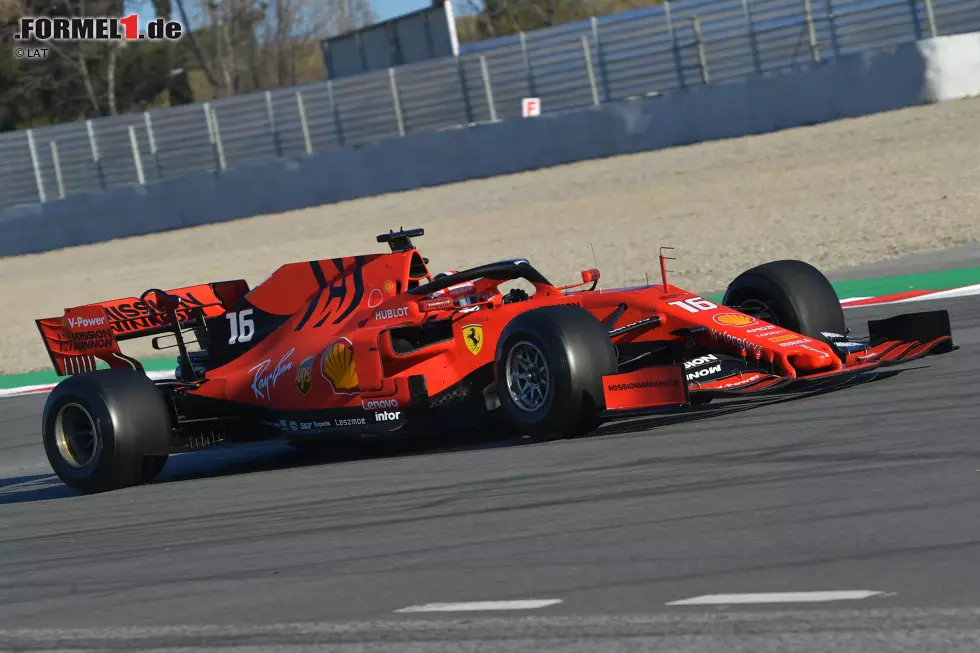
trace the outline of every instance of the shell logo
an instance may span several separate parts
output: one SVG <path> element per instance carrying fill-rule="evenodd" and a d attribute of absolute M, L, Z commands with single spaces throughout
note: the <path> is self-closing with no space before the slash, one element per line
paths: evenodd
<path fill-rule="evenodd" d="M 393 289 L 393 282 L 390 280 L 386 280 L 383 285 L 384 291 L 384 292 L 389 293 L 391 293 Z"/>
<path fill-rule="evenodd" d="M 357 388 L 358 380 L 352 345 L 348 339 L 340 338 L 324 351 L 320 363 L 320 370 L 323 377 L 330 382 L 335 393 L 344 390 L 353 390 Z"/>
<path fill-rule="evenodd" d="M 722 313 L 714 316 L 713 320 L 720 325 L 738 327 L 744 327 L 758 323 L 755 319 L 746 315 L 734 313 Z"/>

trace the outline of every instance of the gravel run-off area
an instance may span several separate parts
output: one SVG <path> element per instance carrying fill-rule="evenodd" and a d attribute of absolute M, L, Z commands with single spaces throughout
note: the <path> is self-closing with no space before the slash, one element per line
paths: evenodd
<path fill-rule="evenodd" d="M 427 235 L 416 241 L 436 271 L 513 257 L 527 257 L 554 282 L 573 283 L 581 269 L 593 267 L 593 248 L 605 287 L 641 283 L 658 275 L 658 247 L 674 246 L 671 282 L 698 291 L 721 290 L 739 271 L 764 261 L 787 257 L 803 259 L 825 270 L 980 241 L 980 99 L 969 99 L 761 135 L 579 163 L 531 172 L 442 186 L 35 255 L 0 259 L 0 304 L 6 308 L 0 338 L 0 374 L 50 368 L 33 319 L 60 315 L 65 307 L 140 293 L 150 287 L 171 288 L 207 281 L 246 278 L 254 287 L 284 262 L 384 251 L 374 236 L 395 227 L 424 227 Z M 124 351 L 139 356 L 154 352 L 147 346 L 124 343 Z"/>

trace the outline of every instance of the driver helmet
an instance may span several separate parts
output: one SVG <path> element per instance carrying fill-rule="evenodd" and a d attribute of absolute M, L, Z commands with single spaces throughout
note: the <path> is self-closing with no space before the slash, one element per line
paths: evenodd
<path fill-rule="evenodd" d="M 465 281 L 437 291 L 428 296 L 431 298 L 439 297 L 447 294 L 455 300 L 458 300 L 460 305 L 467 305 L 484 299 L 475 295 L 476 291 L 476 285 L 471 281 Z M 438 273 L 433 277 L 433 281 L 449 276 L 457 274 L 458 270 L 450 270 Z"/>

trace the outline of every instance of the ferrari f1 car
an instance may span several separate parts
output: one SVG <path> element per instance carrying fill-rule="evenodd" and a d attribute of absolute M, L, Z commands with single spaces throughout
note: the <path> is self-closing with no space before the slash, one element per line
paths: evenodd
<path fill-rule="evenodd" d="M 167 290 L 149 289 L 141 295 L 66 309 L 63 316 L 35 321 L 57 372 L 66 378 L 48 396 L 42 417 L 43 443 L 52 468 L 65 483 L 87 493 L 147 483 L 161 471 L 171 453 L 218 444 L 276 438 L 295 444 L 349 437 L 399 436 L 498 423 L 536 439 L 568 438 L 590 432 L 606 420 L 649 412 L 696 411 L 714 398 L 781 392 L 848 379 L 877 368 L 954 350 L 947 312 L 921 312 L 868 322 L 868 338 L 849 338 L 839 298 L 822 272 L 799 260 L 780 260 L 752 268 L 733 280 L 720 304 L 669 284 L 663 251 L 660 256 L 662 283 L 600 291 L 598 269 L 583 270 L 580 283 L 557 287 L 525 259 L 510 259 L 434 277 L 410 238 L 423 235 L 423 229 L 378 235 L 390 252 L 285 264 L 253 289 L 242 279 Z M 155 349 L 179 349 L 175 379 L 151 381 L 140 362 L 120 351 L 119 342 L 152 335 Z M 499 286 L 520 279 L 533 293 L 516 286 L 504 293 Z"/>

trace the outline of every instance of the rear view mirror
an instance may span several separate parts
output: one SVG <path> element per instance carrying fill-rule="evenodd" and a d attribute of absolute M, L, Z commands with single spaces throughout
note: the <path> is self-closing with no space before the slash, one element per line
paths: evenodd
<path fill-rule="evenodd" d="M 587 284 L 592 283 L 592 291 L 596 288 L 600 277 L 600 273 L 598 269 L 590 269 L 581 271 L 582 281 L 583 282 L 561 286 L 558 287 L 558 290 L 566 290 L 580 287 Z"/>

